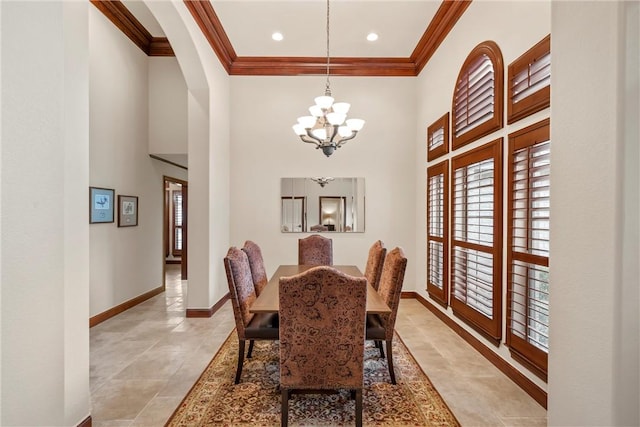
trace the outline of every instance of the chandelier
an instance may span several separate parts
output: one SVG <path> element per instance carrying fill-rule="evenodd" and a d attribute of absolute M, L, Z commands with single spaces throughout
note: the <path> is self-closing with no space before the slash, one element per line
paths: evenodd
<path fill-rule="evenodd" d="M 347 113 L 350 107 L 350 103 L 340 102 L 334 103 L 334 99 L 331 95 L 330 83 L 329 26 L 329 0 L 327 0 L 327 15 L 326 19 L 327 49 L 326 82 L 325 95 L 314 98 L 315 104 L 308 109 L 311 115 L 298 118 L 298 123 L 292 126 L 294 131 L 305 143 L 315 144 L 316 149 L 321 149 L 328 158 L 338 148 L 349 140 L 354 138 L 364 125 L 366 121 L 359 119 L 347 119 Z"/>
<path fill-rule="evenodd" d="M 333 177 L 314 177 L 310 179 L 317 183 L 323 188 L 331 181 L 335 180 L 334 179 Z"/>

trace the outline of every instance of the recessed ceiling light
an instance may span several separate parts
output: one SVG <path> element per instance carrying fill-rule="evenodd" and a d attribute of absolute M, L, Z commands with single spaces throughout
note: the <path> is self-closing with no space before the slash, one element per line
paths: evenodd
<path fill-rule="evenodd" d="M 378 35 L 375 33 L 372 32 L 368 34 L 366 38 L 367 38 L 368 41 L 376 41 L 378 39 Z"/>
<path fill-rule="evenodd" d="M 280 41 L 283 40 L 283 36 L 282 33 L 278 32 L 274 32 L 272 35 L 272 39 L 276 41 Z"/>

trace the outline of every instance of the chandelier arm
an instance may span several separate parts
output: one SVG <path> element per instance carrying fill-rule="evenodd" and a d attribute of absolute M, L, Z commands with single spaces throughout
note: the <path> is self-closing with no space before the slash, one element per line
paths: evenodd
<path fill-rule="evenodd" d="M 347 141 L 355 138 L 358 132 L 356 131 L 351 131 L 353 132 L 351 136 L 345 137 L 344 137 L 340 140 L 339 145 L 341 145 Z"/>
<path fill-rule="evenodd" d="M 310 129 L 307 129 L 307 135 L 303 135 L 312 139 L 314 143 L 315 143 L 318 145 L 322 145 L 323 141 L 324 140 L 322 140 L 311 133 Z M 306 140 L 305 142 L 307 142 Z"/>
<path fill-rule="evenodd" d="M 334 143 L 334 140 L 336 136 L 338 133 L 338 125 L 332 125 L 333 129 L 333 130 L 332 134 L 329 140 L 332 143 Z"/>
<path fill-rule="evenodd" d="M 320 145 L 317 141 L 313 140 L 311 140 L 305 135 L 300 135 L 300 138 L 303 142 L 311 144 L 315 144 L 318 148 Z"/>

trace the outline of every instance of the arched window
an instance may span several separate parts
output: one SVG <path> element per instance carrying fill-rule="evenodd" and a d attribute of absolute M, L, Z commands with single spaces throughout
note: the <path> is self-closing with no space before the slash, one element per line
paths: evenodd
<path fill-rule="evenodd" d="M 452 103 L 452 148 L 456 149 L 496 130 L 503 126 L 503 111 L 504 75 L 502 54 L 496 43 L 492 41 L 485 41 L 474 48 L 465 61 L 457 78 Z"/>

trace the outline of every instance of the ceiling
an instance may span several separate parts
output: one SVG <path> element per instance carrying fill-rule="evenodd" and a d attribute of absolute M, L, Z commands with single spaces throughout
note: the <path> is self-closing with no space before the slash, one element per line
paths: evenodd
<path fill-rule="evenodd" d="M 212 4 L 238 56 L 313 56 L 326 57 L 326 0 L 292 0 L 286 1 L 250 0 L 211 0 Z M 349 57 L 406 57 L 410 56 L 441 3 L 436 1 L 364 0 L 333 0 L 330 4 L 330 56 Z M 367 41 L 365 36 L 372 31 L 378 33 L 379 39 L 374 42 Z M 271 36 L 277 30 L 285 36 L 281 42 L 272 41 Z"/>

